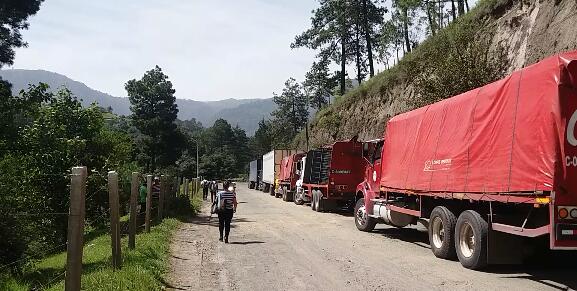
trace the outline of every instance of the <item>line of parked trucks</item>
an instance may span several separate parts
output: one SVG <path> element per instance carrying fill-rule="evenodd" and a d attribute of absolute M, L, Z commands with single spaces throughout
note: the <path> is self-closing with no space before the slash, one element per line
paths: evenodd
<path fill-rule="evenodd" d="M 543 242 L 552 250 L 577 250 L 577 140 L 575 128 L 577 121 L 577 51 L 554 56 L 516 72 L 501 80 L 456 96 L 394 117 L 387 124 L 383 139 L 359 141 L 355 138 L 304 152 L 296 150 L 274 150 L 250 163 L 249 186 L 298 204 L 310 203 L 312 210 L 325 211 L 349 208 L 354 211 L 355 226 L 362 231 L 372 231 L 378 222 L 401 228 L 419 223 L 427 227 L 431 249 L 435 256 L 446 259 L 458 259 L 465 268 L 480 269 L 489 264 L 520 263 L 527 254 L 541 250 L 538 246 Z"/>

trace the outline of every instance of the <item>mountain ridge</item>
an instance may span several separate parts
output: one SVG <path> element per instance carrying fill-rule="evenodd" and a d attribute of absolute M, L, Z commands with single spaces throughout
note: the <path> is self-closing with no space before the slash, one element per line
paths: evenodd
<path fill-rule="evenodd" d="M 213 101 L 201 101 L 177 98 L 176 102 L 179 109 L 178 118 L 182 120 L 189 120 L 194 118 L 206 127 L 211 126 L 215 120 L 222 118 L 226 120 L 233 126 L 237 125 L 246 131 L 248 135 L 252 135 L 258 127 L 258 121 L 268 118 L 276 106 L 271 98 L 257 99 L 240 99 L 230 98 Z M 32 70 L 24 69 L 6 69 L 0 71 L 0 78 L 12 83 L 12 92 L 17 95 L 21 90 L 28 88 L 29 84 L 45 83 L 49 85 L 51 90 L 55 91 L 64 86 L 80 99 L 84 107 L 95 103 L 104 108 L 111 107 L 115 114 L 124 115 L 131 115 L 129 98 L 125 97 L 119 97 L 94 89 L 79 81 L 74 80 L 62 74 L 41 69 Z"/>

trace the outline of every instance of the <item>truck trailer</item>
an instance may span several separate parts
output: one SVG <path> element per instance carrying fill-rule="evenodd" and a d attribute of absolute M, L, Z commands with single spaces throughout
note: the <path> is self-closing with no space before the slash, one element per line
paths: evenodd
<path fill-rule="evenodd" d="M 362 156 L 362 151 L 363 143 L 354 139 L 347 141 L 339 141 L 329 146 L 323 147 L 309 151 L 301 160 L 301 176 L 297 183 L 297 191 L 294 198 L 295 204 L 303 204 L 310 201 L 312 210 L 320 212 L 337 208 L 348 205 L 352 206 L 354 202 L 356 185 L 364 179 L 363 171 L 366 163 Z"/>
<path fill-rule="evenodd" d="M 420 222 L 427 226 L 431 249 L 435 256 L 445 259 L 458 259 L 465 268 L 480 269 L 489 264 L 522 262 L 529 250 L 539 250 L 538 245 L 542 244 L 552 250 L 577 250 L 577 141 L 575 127 L 577 120 L 577 50 L 547 58 L 540 62 L 515 72 L 503 79 L 459 95 L 394 117 L 387 124 L 383 139 L 374 141 L 365 147 L 363 155 L 366 160 L 364 180 L 356 189 L 355 224 L 360 231 L 371 231 L 377 223 L 385 223 L 399 228 Z"/>
<path fill-rule="evenodd" d="M 249 189 L 259 189 L 262 179 L 262 158 L 260 158 L 250 162 L 249 167 Z"/>
<path fill-rule="evenodd" d="M 287 156 L 298 153 L 298 150 L 276 149 L 262 156 L 262 167 L 263 171 L 262 182 L 262 191 L 270 193 L 270 195 L 278 196 L 278 192 L 276 190 L 276 182 L 278 178 L 280 172 L 281 164 L 282 159 Z"/>
<path fill-rule="evenodd" d="M 300 162 L 305 155 L 304 153 L 297 153 L 299 154 L 294 154 L 284 157 L 282 161 L 278 180 L 279 184 L 278 187 L 278 191 L 282 197 L 283 201 L 293 201 L 294 195 L 296 191 L 296 183 L 300 176 L 302 168 Z"/>

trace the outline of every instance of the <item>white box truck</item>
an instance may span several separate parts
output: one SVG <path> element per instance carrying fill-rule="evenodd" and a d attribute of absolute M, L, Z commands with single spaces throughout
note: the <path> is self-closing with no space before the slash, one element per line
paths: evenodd
<path fill-rule="evenodd" d="M 274 150 L 262 156 L 262 172 L 263 170 L 262 179 L 263 184 L 262 191 L 267 192 L 278 197 L 278 191 L 276 191 L 276 181 L 278 177 L 280 170 L 282 159 L 286 156 L 301 152 L 297 150 L 278 149 Z"/>

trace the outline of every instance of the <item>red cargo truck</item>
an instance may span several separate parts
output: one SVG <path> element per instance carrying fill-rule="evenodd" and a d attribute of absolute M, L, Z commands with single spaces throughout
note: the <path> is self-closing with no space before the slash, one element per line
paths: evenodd
<path fill-rule="evenodd" d="M 305 202 L 311 202 L 311 208 L 316 211 L 322 211 L 334 209 L 348 205 L 353 205 L 355 196 L 356 185 L 364 179 L 363 172 L 366 163 L 362 156 L 363 143 L 358 141 L 355 138 L 349 141 L 339 141 L 329 146 L 309 151 L 301 161 L 303 171 L 300 179 L 297 183 L 297 190 L 295 200 L 295 204 L 301 204 Z"/>
<path fill-rule="evenodd" d="M 478 269 L 492 263 L 516 262 L 523 257 L 526 245 L 533 247 L 539 242 L 545 242 L 552 250 L 577 250 L 577 141 L 575 127 L 577 120 L 577 51 L 554 56 L 516 72 L 501 80 L 448 99 L 394 117 L 388 123 L 383 140 L 375 141 L 363 149 L 367 164 L 364 181 L 357 186 L 357 201 L 355 209 L 355 222 L 359 230 L 370 231 L 380 221 L 400 228 L 421 221 L 428 227 L 431 249 L 437 257 L 449 259 L 457 257 L 464 267 Z"/>
<path fill-rule="evenodd" d="M 279 182 L 278 187 L 278 191 L 282 197 L 283 201 L 293 201 L 294 195 L 296 191 L 296 183 L 300 176 L 301 165 L 300 160 L 306 155 L 303 153 L 297 153 L 299 154 L 294 154 L 284 157 L 281 163 L 280 171 L 278 179 Z"/>

